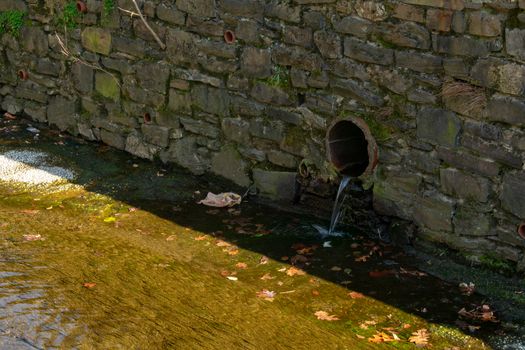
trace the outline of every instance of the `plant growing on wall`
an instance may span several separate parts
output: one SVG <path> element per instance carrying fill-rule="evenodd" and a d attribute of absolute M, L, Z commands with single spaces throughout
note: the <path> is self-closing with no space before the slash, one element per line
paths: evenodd
<path fill-rule="evenodd" d="M 105 17 L 109 16 L 114 9 L 115 7 L 115 1 L 113 0 L 104 0 L 103 3 L 103 16 Z"/>
<path fill-rule="evenodd" d="M 0 12 L 0 35 L 5 33 L 9 33 L 18 38 L 21 29 L 24 24 L 25 13 L 21 11 L 17 10 L 8 10 L 10 11 Z"/>
<path fill-rule="evenodd" d="M 64 7 L 61 14 L 58 18 L 58 24 L 68 29 L 73 29 L 77 27 L 76 19 L 82 14 L 78 11 L 75 1 L 69 1 Z"/>

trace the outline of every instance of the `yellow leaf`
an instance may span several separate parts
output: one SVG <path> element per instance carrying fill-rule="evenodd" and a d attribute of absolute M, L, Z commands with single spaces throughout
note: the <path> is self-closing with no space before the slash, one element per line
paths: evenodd
<path fill-rule="evenodd" d="M 104 222 L 109 223 L 111 223 L 116 222 L 116 218 L 114 217 L 108 217 L 104 219 Z"/>
<path fill-rule="evenodd" d="M 318 311 L 314 313 L 318 320 L 332 321 L 336 321 L 340 319 L 338 317 L 334 315 L 330 315 L 325 311 Z"/>

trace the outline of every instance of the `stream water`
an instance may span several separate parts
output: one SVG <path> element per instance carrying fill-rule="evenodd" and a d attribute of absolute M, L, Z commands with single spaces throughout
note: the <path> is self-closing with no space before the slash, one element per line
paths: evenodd
<path fill-rule="evenodd" d="M 493 343 L 486 340 L 507 333 L 498 324 L 463 321 L 481 327 L 474 333 L 457 326 L 458 310 L 475 308 L 487 301 L 480 295 L 463 296 L 456 286 L 426 274 L 411 266 L 412 259 L 393 247 L 370 239 L 351 228 L 349 237 L 333 237 L 331 248 L 323 248 L 323 242 L 310 225 L 318 219 L 277 211 L 249 201 L 230 209 L 215 209 L 196 204 L 208 191 L 221 192 L 232 190 L 229 183 L 194 177 L 179 168 L 168 169 L 102 146 L 43 132 L 37 141 L 26 131 L 22 121 L 0 126 L 0 155 L 12 150 L 37 150 L 53 156 L 54 164 L 70 170 L 77 176 L 68 183 L 35 186 L 0 181 L 0 349 L 393 349 L 417 349 L 410 337 L 424 329 L 432 349 L 491 349 Z M 337 203 L 341 201 L 349 179 L 343 179 Z"/>

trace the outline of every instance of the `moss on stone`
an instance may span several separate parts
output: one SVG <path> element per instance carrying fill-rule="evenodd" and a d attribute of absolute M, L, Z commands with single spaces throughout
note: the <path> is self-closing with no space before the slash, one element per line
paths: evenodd
<path fill-rule="evenodd" d="M 120 96 L 120 88 L 118 82 L 111 76 L 109 74 L 98 72 L 95 78 L 95 89 L 100 95 L 104 97 L 109 98 L 115 101 L 119 100 Z"/>

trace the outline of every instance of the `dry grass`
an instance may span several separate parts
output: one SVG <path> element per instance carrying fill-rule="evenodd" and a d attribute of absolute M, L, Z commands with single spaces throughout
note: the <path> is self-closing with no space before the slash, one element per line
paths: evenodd
<path fill-rule="evenodd" d="M 456 81 L 448 81 L 443 84 L 442 88 L 441 97 L 444 99 L 451 99 L 460 98 L 461 109 L 463 110 L 465 114 L 480 113 L 486 107 L 487 101 L 486 95 L 484 89 L 476 87 L 464 82 Z"/>

